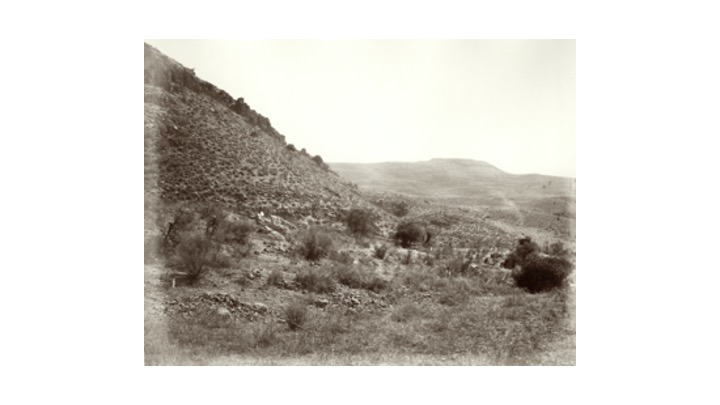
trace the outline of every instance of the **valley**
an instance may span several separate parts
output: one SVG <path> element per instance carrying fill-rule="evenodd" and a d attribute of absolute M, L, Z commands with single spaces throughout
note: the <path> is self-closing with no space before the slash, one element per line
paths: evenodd
<path fill-rule="evenodd" d="M 509 174 L 486 162 L 462 159 L 435 159 L 424 162 L 393 162 L 374 164 L 326 163 L 323 158 L 288 142 L 290 135 L 280 134 L 264 116 L 149 45 L 145 43 L 144 123 L 145 365 L 575 365 L 575 179 L 531 174 Z"/>

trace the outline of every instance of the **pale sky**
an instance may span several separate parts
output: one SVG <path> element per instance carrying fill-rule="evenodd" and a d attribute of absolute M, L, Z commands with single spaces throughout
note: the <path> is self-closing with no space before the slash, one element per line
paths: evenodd
<path fill-rule="evenodd" d="M 485 161 L 514 174 L 533 173 L 575 177 L 575 40 L 569 40 L 283 40 L 261 41 L 175 40 L 145 40 L 186 67 L 194 68 L 197 76 L 228 92 L 234 98 L 243 97 L 250 107 L 269 118 L 274 128 L 299 149 L 304 148 L 312 155 L 320 154 L 326 162 L 351 162 L 420 161 L 435 158 L 465 158 Z"/>

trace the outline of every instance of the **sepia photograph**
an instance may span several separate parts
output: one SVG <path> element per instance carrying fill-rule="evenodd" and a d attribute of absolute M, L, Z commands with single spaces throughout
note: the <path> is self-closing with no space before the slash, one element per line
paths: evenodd
<path fill-rule="evenodd" d="M 148 366 L 576 366 L 576 42 L 571 39 L 371 40 L 144 40 L 144 363 Z"/>

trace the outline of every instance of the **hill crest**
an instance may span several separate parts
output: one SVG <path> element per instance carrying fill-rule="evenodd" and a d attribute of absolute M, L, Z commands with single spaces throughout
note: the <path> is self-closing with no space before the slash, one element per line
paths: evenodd
<path fill-rule="evenodd" d="M 145 194 L 169 203 L 186 201 L 221 204 L 246 211 L 265 211 L 295 217 L 312 216 L 316 217 L 337 216 L 343 210 L 355 205 L 368 206 L 354 185 L 330 170 L 320 156 L 313 156 L 288 144 L 284 136 L 272 127 L 270 120 L 249 107 L 242 98 L 234 99 L 226 92 L 199 78 L 193 72 L 145 43 Z"/>

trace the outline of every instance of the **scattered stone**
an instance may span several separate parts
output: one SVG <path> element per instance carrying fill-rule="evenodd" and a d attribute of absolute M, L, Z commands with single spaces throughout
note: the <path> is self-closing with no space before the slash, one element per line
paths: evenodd
<path fill-rule="evenodd" d="M 314 303 L 314 305 L 320 308 L 324 308 L 328 306 L 330 302 L 329 300 L 325 299 L 317 299 Z"/>
<path fill-rule="evenodd" d="M 224 317 L 230 317 L 231 315 L 231 313 L 227 308 L 223 307 L 218 307 L 217 310 L 217 314 Z"/>

